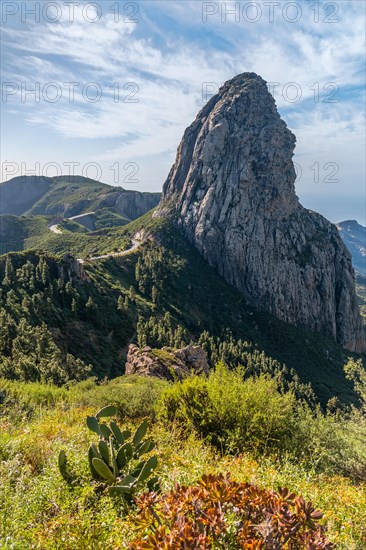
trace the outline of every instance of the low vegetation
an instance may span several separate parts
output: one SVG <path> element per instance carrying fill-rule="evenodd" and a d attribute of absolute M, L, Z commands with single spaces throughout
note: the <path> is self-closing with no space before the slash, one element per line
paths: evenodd
<path fill-rule="evenodd" d="M 230 370 L 221 364 L 209 377 L 194 377 L 174 383 L 134 376 L 124 376 L 102 384 L 93 379 L 61 386 L 4 380 L 0 381 L 1 410 L 0 461 L 0 523 L 2 548 L 70 548 L 75 549 L 158 548 L 158 543 L 174 549 L 184 540 L 187 548 L 193 548 L 191 536 L 202 536 L 200 548 L 267 548 L 270 540 L 285 548 L 332 548 L 331 543 L 344 550 L 363 549 L 366 543 L 366 459 L 363 445 L 366 429 L 364 370 L 360 362 L 350 361 L 346 373 L 355 384 L 360 397 L 360 407 L 339 408 L 334 401 L 328 411 L 314 410 L 290 390 L 280 390 L 275 379 L 266 374 L 244 379 L 240 369 Z M 135 451 L 144 441 L 149 424 L 148 446 L 144 464 L 154 455 L 154 476 L 159 478 L 160 488 L 151 486 L 146 493 L 143 482 L 132 494 L 127 507 L 120 495 L 110 495 L 107 490 L 130 475 L 137 480 L 140 459 L 133 453 L 131 468 L 123 466 L 121 475 L 113 472 L 113 452 L 107 444 L 121 436 L 135 442 Z M 100 454 L 116 481 L 100 472 L 93 478 L 90 461 L 100 457 L 90 454 L 90 447 Z M 66 450 L 67 466 L 64 481 L 59 471 L 59 460 Z M 106 433 L 105 415 L 114 415 Z M 97 406 L 102 408 L 97 416 L 93 414 Z M 123 430 L 115 430 L 123 422 Z"/>
<path fill-rule="evenodd" d="M 312 503 L 306 503 L 302 497 L 297 497 L 286 489 L 277 492 L 264 490 L 247 483 L 238 483 L 221 474 L 216 476 L 212 475 L 205 475 L 199 480 L 198 485 L 190 487 L 178 486 L 163 497 L 157 498 L 156 494 L 142 496 L 138 502 L 138 523 L 145 535 L 132 542 L 130 546 L 131 550 L 153 550 L 159 548 L 196 548 L 207 549 L 211 548 L 250 549 L 280 548 L 284 549 L 309 548 L 316 550 L 335 548 L 326 537 L 317 521 L 322 518 L 322 513 L 314 508 Z"/>
<path fill-rule="evenodd" d="M 74 222 L 65 222 L 62 236 L 49 232 L 46 217 L 32 219 L 48 232 L 43 235 L 24 226 L 24 237 L 47 250 L 12 253 L 0 258 L 0 325 L 0 550 L 46 549 L 97 550 L 172 548 L 230 549 L 245 548 L 323 549 L 362 550 L 366 547 L 366 378 L 361 357 L 343 352 L 332 340 L 286 324 L 248 307 L 243 298 L 208 266 L 201 257 L 166 221 L 155 220 L 149 215 L 122 228 L 86 233 Z M 151 346 L 161 361 L 168 358 L 162 347 L 178 348 L 194 342 L 206 351 L 211 370 L 208 376 L 190 376 L 181 382 L 122 375 L 129 343 Z M 79 263 L 64 252 L 87 255 L 126 249 L 143 224 L 146 241 L 128 256 Z M 115 221 L 105 211 L 99 222 L 114 225 Z"/>
<path fill-rule="evenodd" d="M 132 435 L 130 430 L 123 430 L 112 420 L 107 424 L 100 419 L 117 415 L 117 408 L 112 405 L 106 405 L 94 416 L 88 416 L 86 420 L 87 427 L 98 435 L 98 442 L 90 444 L 88 451 L 88 462 L 92 479 L 97 482 L 96 489 L 101 492 L 106 490 L 109 495 L 117 497 L 126 512 L 135 501 L 134 495 L 146 485 L 150 491 L 157 491 L 159 487 L 158 478 L 150 477 L 158 462 L 156 455 L 140 460 L 142 456 L 152 451 L 156 447 L 150 439 L 145 438 L 148 428 L 148 421 L 143 421 Z M 73 473 L 68 467 L 67 457 L 65 451 L 61 449 L 58 459 L 60 473 L 67 483 L 73 485 L 79 482 L 78 476 Z"/>

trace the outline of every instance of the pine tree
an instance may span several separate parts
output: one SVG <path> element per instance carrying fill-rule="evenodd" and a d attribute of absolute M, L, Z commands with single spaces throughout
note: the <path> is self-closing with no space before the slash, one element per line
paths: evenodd
<path fill-rule="evenodd" d="M 73 296 L 74 294 L 74 289 L 70 281 L 69 280 L 66 284 L 65 289 L 65 293 L 69 296 Z"/>
<path fill-rule="evenodd" d="M 6 297 L 6 305 L 9 310 L 9 311 L 13 313 L 18 311 L 18 298 L 16 292 L 12 289 L 11 289 L 7 292 Z"/>
<path fill-rule="evenodd" d="M 97 312 L 95 304 L 91 296 L 90 295 L 86 303 L 87 318 L 91 321 L 96 321 L 97 319 L 96 312 Z"/>
<path fill-rule="evenodd" d="M 135 288 L 131 285 L 129 290 L 130 298 L 130 299 L 133 304 L 136 300 L 136 293 Z"/>
<path fill-rule="evenodd" d="M 64 363 L 64 374 L 67 378 L 67 380 L 71 380 L 71 379 L 79 381 L 83 380 L 88 377 L 92 369 L 92 366 L 86 364 L 81 360 L 75 357 L 71 354 L 67 354 Z"/>
<path fill-rule="evenodd" d="M 139 317 L 137 324 L 137 338 L 138 344 L 140 347 L 144 347 L 148 344 L 147 336 L 145 328 L 145 324 L 142 317 Z"/>
<path fill-rule="evenodd" d="M 117 303 L 117 310 L 120 311 L 125 311 L 125 303 L 123 298 L 121 294 L 118 298 Z"/>
<path fill-rule="evenodd" d="M 155 285 L 153 285 L 152 288 L 152 301 L 154 305 L 157 305 L 158 301 L 158 293 L 157 289 Z"/>
<path fill-rule="evenodd" d="M 10 258 L 8 256 L 6 260 L 5 271 L 5 276 L 2 284 L 5 286 L 11 286 L 11 285 L 14 281 L 14 269 Z"/>
<path fill-rule="evenodd" d="M 49 283 L 50 277 L 48 266 L 46 260 L 42 257 L 41 257 L 38 264 L 36 269 L 37 279 L 38 281 L 42 282 L 43 286 L 45 286 Z"/>
<path fill-rule="evenodd" d="M 23 296 L 25 297 L 22 300 L 22 304 L 21 304 L 23 312 L 25 313 L 29 313 L 30 302 L 27 296 Z"/>
<path fill-rule="evenodd" d="M 135 278 L 138 283 L 139 283 L 141 275 L 142 266 L 141 259 L 139 258 L 136 264 L 135 271 Z"/>
<path fill-rule="evenodd" d="M 90 311 L 92 311 L 94 309 L 95 305 L 93 300 L 91 296 L 90 295 L 86 303 L 86 309 Z"/>
<path fill-rule="evenodd" d="M 77 302 L 75 298 L 73 298 L 72 301 L 71 305 L 71 309 L 74 315 L 75 320 L 77 317 L 78 307 Z"/>
<path fill-rule="evenodd" d="M 141 294 L 145 294 L 146 290 L 145 281 L 145 277 L 143 276 L 144 277 L 140 277 L 138 284 Z"/>
<path fill-rule="evenodd" d="M 164 316 L 163 321 L 166 326 L 168 329 L 171 328 L 171 316 L 169 312 L 166 312 Z"/>

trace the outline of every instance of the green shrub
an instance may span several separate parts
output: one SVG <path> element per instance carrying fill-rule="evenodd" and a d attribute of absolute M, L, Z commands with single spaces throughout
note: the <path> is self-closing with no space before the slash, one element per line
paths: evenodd
<path fill-rule="evenodd" d="M 60 387 L 54 385 L 37 382 L 27 382 L 13 381 L 0 378 L 0 395 L 1 413 L 10 415 L 16 422 L 25 415 L 29 416 L 39 412 L 42 408 L 53 407 L 63 403 L 66 408 L 72 405 L 79 406 L 103 407 L 108 404 L 112 404 L 117 407 L 120 415 L 132 419 L 147 417 L 154 418 L 156 406 L 163 391 L 170 386 L 168 382 L 155 378 L 150 378 L 132 375 L 134 376 L 123 376 L 110 381 L 98 383 L 95 377 L 77 383 L 73 382 Z"/>
<path fill-rule="evenodd" d="M 51 407 L 53 406 L 67 397 L 67 391 L 65 387 L 56 386 L 52 384 L 48 384 L 37 382 L 29 382 L 13 381 L 1 378 L 0 379 L 0 402 L 5 405 L 17 403 L 22 406 L 30 408 L 45 406 Z"/>
<path fill-rule="evenodd" d="M 264 375 L 244 380 L 242 370 L 238 369 L 231 371 L 220 362 L 208 378 L 193 377 L 172 386 L 164 392 L 159 407 L 160 416 L 171 422 L 176 421 L 194 429 L 213 444 L 224 451 L 238 452 L 247 451 L 264 452 L 271 449 L 286 449 L 295 425 L 296 397 L 290 392 L 284 395 L 278 391 L 276 381 Z"/>
<path fill-rule="evenodd" d="M 158 407 L 160 417 L 166 421 L 179 423 L 184 429 L 193 430 L 223 452 L 283 455 L 301 462 L 306 469 L 346 475 L 357 481 L 366 481 L 366 417 L 364 408 L 358 409 L 354 407 L 348 410 L 323 413 L 319 407 L 312 409 L 306 402 L 296 399 L 293 392 L 279 393 L 276 380 L 265 375 L 244 379 L 242 369 L 230 370 L 220 363 L 215 370 L 206 378 L 196 376 L 170 386 L 163 394 Z M 361 379 L 363 371 L 359 371 L 359 364 L 357 370 L 357 380 Z"/>
<path fill-rule="evenodd" d="M 362 359 L 354 360 L 355 359 L 350 359 L 344 369 L 347 379 L 351 380 L 354 384 L 354 388 L 359 397 L 361 404 L 366 412 L 366 370 L 362 363 Z"/>
<path fill-rule="evenodd" d="M 297 446 L 298 454 L 302 449 L 307 461 L 315 466 L 320 466 L 322 470 L 339 473 L 350 477 L 356 481 L 366 482 L 366 373 L 361 360 L 355 361 L 351 358 L 344 370 L 347 376 L 354 384 L 355 391 L 358 395 L 361 404 L 358 408 L 354 406 L 344 409 L 339 409 L 323 414 L 318 410 L 314 412 L 305 407 L 299 415 L 299 425 L 296 435 L 301 435 L 301 439 Z"/>
<path fill-rule="evenodd" d="M 151 377 L 145 377 L 134 375 L 123 376 L 96 386 L 93 390 L 83 394 L 79 390 L 79 384 L 72 390 L 77 403 L 81 405 L 102 407 L 108 404 L 113 404 L 118 410 L 120 415 L 132 419 L 136 419 L 146 417 L 154 418 L 156 406 L 163 392 L 170 384 L 166 381 Z"/>

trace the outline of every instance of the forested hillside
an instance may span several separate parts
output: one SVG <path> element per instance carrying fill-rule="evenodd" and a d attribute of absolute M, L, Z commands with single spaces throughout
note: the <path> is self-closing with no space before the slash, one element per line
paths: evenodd
<path fill-rule="evenodd" d="M 0 264 L 3 287 L 1 311 L 6 329 L 3 346 L 2 373 L 8 377 L 42 380 L 48 377 L 57 383 L 82 376 L 67 365 L 67 361 L 81 360 L 86 375 L 85 365 L 91 365 L 91 373 L 101 377 L 123 374 L 128 344 L 132 341 L 158 348 L 165 346 L 182 347 L 192 341 L 200 343 L 207 352 L 212 366 L 220 359 L 231 365 L 244 365 L 248 372 L 281 371 L 288 381 L 293 379 L 292 369 L 303 383 L 311 382 L 318 397 L 324 404 L 335 395 L 346 401 L 355 399 L 351 386 L 344 377 L 343 368 L 349 355 L 331 340 L 306 330 L 287 325 L 247 305 L 243 297 L 208 266 L 194 248 L 186 242 L 168 221 L 155 220 L 148 216 L 119 231 L 119 241 L 127 243 L 142 223 L 146 237 L 136 251 L 126 256 L 81 263 L 70 256 L 56 257 L 46 253 L 26 252 L 4 256 Z M 54 374 L 42 372 L 42 360 L 45 350 L 57 367 Z M 45 348 L 29 353 L 41 332 Z M 29 373 L 21 373 L 23 358 L 28 352 Z M 25 345 L 21 356 L 17 349 Z"/>

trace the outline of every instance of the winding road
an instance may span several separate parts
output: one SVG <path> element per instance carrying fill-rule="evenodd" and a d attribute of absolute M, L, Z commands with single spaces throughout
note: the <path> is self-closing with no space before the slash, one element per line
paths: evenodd
<path fill-rule="evenodd" d="M 132 252 L 137 249 L 140 245 L 141 241 L 132 240 L 132 246 L 124 251 L 111 253 L 98 256 L 91 257 L 87 260 L 90 261 L 94 261 L 104 259 L 106 259 L 110 257 L 115 257 L 124 256 Z M 86 261 L 83 259 L 78 258 L 77 260 L 79 263 L 83 263 Z"/>
<path fill-rule="evenodd" d="M 88 258 L 88 261 L 94 261 L 108 258 L 113 257 L 124 256 L 132 252 L 138 248 L 142 242 L 141 240 L 132 240 L 132 246 L 124 251 L 111 253 L 98 256 L 95 256 Z M 56 234 L 62 234 L 62 230 L 60 228 L 58 223 L 53 225 L 49 226 L 50 231 Z M 64 219 L 74 220 L 81 217 L 88 215 L 94 214 L 94 212 L 89 212 L 72 217 Z M 81 258 L 77 258 L 77 261 L 82 264 L 85 263 L 85 260 Z"/>
<path fill-rule="evenodd" d="M 90 215 L 95 214 L 95 211 L 90 211 L 92 212 L 88 212 L 71 217 L 67 218 L 63 218 L 66 220 L 76 220 L 83 217 Z M 62 231 L 58 224 L 54 224 L 54 225 L 49 226 L 50 231 L 51 231 L 56 234 L 62 234 Z"/>
<path fill-rule="evenodd" d="M 92 212 L 88 212 L 77 215 L 72 217 L 67 218 L 65 219 L 76 220 L 85 216 L 95 214 L 95 211 L 90 211 Z"/>

